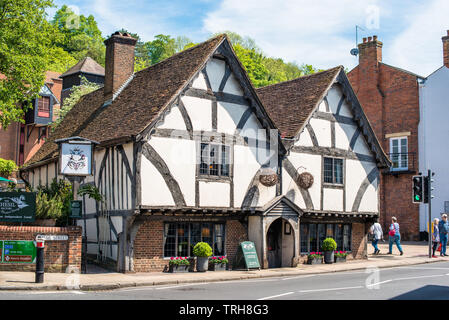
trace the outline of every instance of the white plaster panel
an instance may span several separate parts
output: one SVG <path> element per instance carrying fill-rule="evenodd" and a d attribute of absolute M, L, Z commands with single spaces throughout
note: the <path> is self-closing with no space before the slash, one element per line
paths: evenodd
<path fill-rule="evenodd" d="M 178 106 L 174 105 L 171 109 L 168 114 L 166 114 L 163 122 L 159 122 L 157 126 L 158 128 L 171 129 L 186 130 L 186 128 L 184 120 Z"/>
<path fill-rule="evenodd" d="M 233 73 L 229 77 L 223 90 L 223 92 L 229 93 L 242 96 L 243 95 L 243 91 L 239 83 Z"/>
<path fill-rule="evenodd" d="M 257 161 L 254 149 L 251 149 L 245 146 L 235 145 L 234 149 L 234 204 L 237 208 L 241 206 L 247 190 L 250 183 L 255 175 L 259 169 L 261 165 Z"/>
<path fill-rule="evenodd" d="M 200 206 L 213 207 L 230 207 L 230 183 L 200 181 L 199 183 L 199 187 L 200 195 L 199 193 L 200 202 Z"/>
<path fill-rule="evenodd" d="M 345 161 L 346 179 L 345 183 L 346 193 L 346 211 L 351 211 L 355 198 L 360 187 L 362 183 L 367 176 L 376 165 L 377 164 L 367 162 L 363 162 L 356 160 L 346 159 Z M 376 206 L 376 210 L 374 212 L 378 211 Z"/>
<path fill-rule="evenodd" d="M 206 90 L 208 89 L 206 81 L 202 72 L 199 72 L 197 78 L 193 81 L 192 86 L 194 88 Z"/>
<path fill-rule="evenodd" d="M 325 112 L 326 112 L 326 102 L 323 100 L 320 104 L 318 108 L 318 111 Z"/>
<path fill-rule="evenodd" d="M 308 172 L 312 174 L 314 178 L 314 182 L 312 186 L 308 189 L 313 204 L 315 209 L 320 208 L 321 188 L 321 183 L 322 159 L 321 155 L 314 155 L 302 153 L 291 152 L 288 158 L 292 164 L 299 173 Z M 302 196 L 299 189 L 296 184 L 284 168 L 283 169 L 283 173 L 284 177 L 288 177 L 284 182 L 283 193 L 288 195 L 288 191 L 293 188 L 296 191 L 295 200 L 300 199 L 302 200 L 300 202 L 294 202 L 302 208 L 305 208 L 305 205 L 303 201 Z"/>
<path fill-rule="evenodd" d="M 95 171 L 96 175 L 96 180 L 98 183 L 99 179 L 99 175 L 101 164 L 102 161 L 105 153 L 105 149 L 95 149 L 94 154 L 95 163 L 96 167 Z"/>
<path fill-rule="evenodd" d="M 152 137 L 149 143 L 162 158 L 167 165 L 173 177 L 178 183 L 187 205 L 190 206 L 195 206 L 195 183 L 196 161 L 196 145 L 195 141 L 169 138 Z"/>
<path fill-rule="evenodd" d="M 243 114 L 249 107 L 237 104 L 221 102 L 217 102 L 217 131 L 223 133 L 234 134 L 237 126 Z"/>
<path fill-rule="evenodd" d="M 295 146 L 305 146 L 309 147 L 313 146 L 313 143 L 309 133 L 307 129 L 304 129 L 300 135 L 299 138 L 299 140 L 295 142 Z"/>
<path fill-rule="evenodd" d="M 355 126 L 343 124 L 336 122 L 335 125 L 335 144 L 336 148 L 341 149 L 348 150 L 350 145 L 350 141 L 356 129 L 356 127 Z"/>
<path fill-rule="evenodd" d="M 378 179 L 374 180 L 372 184 L 370 184 L 366 190 L 359 207 L 359 212 L 378 212 L 378 185 L 377 180 Z"/>
<path fill-rule="evenodd" d="M 86 222 L 87 237 L 88 241 L 97 241 L 97 236 L 96 219 L 87 219 Z M 78 222 L 80 222 L 82 227 L 84 228 L 84 224 L 83 220 L 78 220 Z"/>
<path fill-rule="evenodd" d="M 343 211 L 343 190 L 339 189 L 323 188 L 323 210 L 342 211 Z"/>
<path fill-rule="evenodd" d="M 328 91 L 327 98 L 329 105 L 330 111 L 334 114 L 336 114 L 340 100 L 343 95 L 341 90 L 338 86 L 334 86 Z"/>
<path fill-rule="evenodd" d="M 193 130 L 198 131 L 204 130 L 207 131 L 212 131 L 212 103 L 210 100 L 197 98 L 195 97 L 183 96 L 182 100 L 192 122 Z"/>
<path fill-rule="evenodd" d="M 263 206 L 274 198 L 276 197 L 276 186 L 274 186 L 268 187 L 261 184 L 258 185 L 259 193 L 259 197 L 258 201 L 257 206 Z"/>
<path fill-rule="evenodd" d="M 351 108 L 347 102 L 345 100 L 340 110 L 339 115 L 353 118 L 353 112 L 352 114 Z"/>
<path fill-rule="evenodd" d="M 368 155 L 372 155 L 372 153 L 369 148 L 368 144 L 367 144 L 363 135 L 364 134 L 360 134 L 357 140 L 353 150 L 354 152 L 363 154 Z"/>
<path fill-rule="evenodd" d="M 152 163 L 143 156 L 142 155 L 141 162 L 141 197 L 142 205 L 164 205 L 171 206 L 175 205 L 173 198 L 168 187 L 167 186 L 165 181 L 157 169 L 153 165 Z"/>
<path fill-rule="evenodd" d="M 123 221 L 122 217 L 118 217 L 119 216 L 115 217 L 111 217 L 111 220 L 117 232 L 117 234 L 120 234 L 123 230 Z M 113 236 L 115 239 L 114 233 Z"/>
<path fill-rule="evenodd" d="M 224 75 L 225 71 L 225 61 L 217 59 L 212 59 L 207 63 L 206 68 L 207 74 L 211 85 L 212 91 L 218 91 L 220 85 Z"/>
<path fill-rule="evenodd" d="M 55 163 L 52 163 L 48 164 L 48 185 L 50 185 L 55 177 L 56 177 L 55 174 Z"/>
<path fill-rule="evenodd" d="M 312 118 L 309 122 L 313 129 L 318 142 L 318 145 L 322 147 L 331 147 L 331 131 L 330 122 L 326 120 Z"/>

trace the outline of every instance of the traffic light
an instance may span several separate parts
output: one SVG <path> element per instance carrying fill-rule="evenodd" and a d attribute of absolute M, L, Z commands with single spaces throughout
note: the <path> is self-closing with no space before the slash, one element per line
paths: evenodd
<path fill-rule="evenodd" d="M 412 178 L 413 184 L 413 203 L 421 203 L 423 200 L 423 177 L 421 176 L 415 176 Z"/>
<path fill-rule="evenodd" d="M 432 172 L 431 177 L 427 176 L 424 176 L 423 179 L 423 194 L 424 192 L 423 199 L 423 203 L 429 203 L 429 196 L 430 194 L 430 199 L 434 199 L 434 195 L 432 195 L 432 191 L 435 189 L 432 185 L 432 184 L 434 181 L 434 179 L 432 177 L 436 174 Z"/>

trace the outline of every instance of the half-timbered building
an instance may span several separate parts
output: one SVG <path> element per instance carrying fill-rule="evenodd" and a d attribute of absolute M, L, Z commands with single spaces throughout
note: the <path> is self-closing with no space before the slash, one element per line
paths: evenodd
<path fill-rule="evenodd" d="M 294 266 L 301 261 L 301 255 L 318 248 L 323 235 L 333 235 L 341 247 L 353 252 L 356 258 L 366 255 L 366 226 L 378 213 L 378 167 L 388 166 L 388 162 L 353 92 L 341 67 L 290 82 L 255 90 L 225 35 L 219 36 L 184 51 L 137 73 L 133 72 L 135 39 L 127 34 L 115 33 L 105 41 L 107 49 L 104 87 L 83 97 L 66 116 L 39 151 L 22 171 L 33 188 L 51 182 L 52 178 L 62 179 L 58 172 L 58 148 L 56 140 L 77 136 L 98 142 L 94 150 L 93 174 L 84 179 L 83 184 L 94 184 L 105 198 L 103 203 L 84 198 L 88 253 L 112 265 L 120 271 L 162 271 L 172 256 L 191 256 L 193 247 L 199 240 L 210 243 L 215 255 L 228 255 L 232 265 L 239 243 L 244 240 L 254 240 L 262 267 Z"/>

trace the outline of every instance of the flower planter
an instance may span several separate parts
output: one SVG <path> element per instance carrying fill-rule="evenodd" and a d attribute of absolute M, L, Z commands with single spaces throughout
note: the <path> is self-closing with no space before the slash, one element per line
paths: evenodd
<path fill-rule="evenodd" d="M 207 257 L 197 257 L 197 264 L 196 268 L 198 272 L 206 272 L 208 268 L 208 262 L 209 258 Z"/>
<path fill-rule="evenodd" d="M 322 264 L 322 258 L 312 258 L 314 259 L 309 258 L 307 261 L 307 264 L 313 265 L 316 264 Z"/>
<path fill-rule="evenodd" d="M 330 264 L 334 263 L 334 251 L 324 251 L 324 261 L 326 264 Z"/>
<path fill-rule="evenodd" d="M 208 270 L 211 271 L 226 271 L 227 267 L 227 264 L 223 263 L 216 263 L 212 264 L 209 264 Z"/>
<path fill-rule="evenodd" d="M 336 263 L 342 262 L 346 262 L 346 257 L 339 257 L 335 256 L 334 261 Z"/>
<path fill-rule="evenodd" d="M 184 273 L 189 272 L 189 265 L 169 265 L 169 271 L 167 272 L 174 273 Z"/>

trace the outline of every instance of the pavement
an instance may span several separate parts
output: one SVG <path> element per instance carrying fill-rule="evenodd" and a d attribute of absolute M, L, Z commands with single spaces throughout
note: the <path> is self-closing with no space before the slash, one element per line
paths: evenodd
<path fill-rule="evenodd" d="M 393 246 L 393 255 L 387 255 L 388 249 L 388 242 L 379 244 L 380 255 L 371 255 L 373 250 L 370 244 L 368 248 L 368 259 L 362 260 L 351 260 L 344 263 L 313 265 L 300 265 L 294 268 L 284 268 L 242 271 L 238 270 L 232 271 L 178 273 L 173 274 L 160 272 L 127 274 L 104 271 L 98 267 L 86 274 L 46 273 L 44 277 L 44 283 L 38 284 L 34 283 L 35 272 L 14 272 L 6 271 L 0 272 L 0 290 L 45 290 L 50 291 L 63 290 L 99 291 L 144 286 L 151 286 L 230 281 L 261 278 L 271 278 L 310 275 L 359 270 L 364 270 L 370 268 L 387 268 L 438 262 L 449 261 L 449 257 L 440 257 L 438 252 L 438 258 L 428 258 L 428 247 L 426 242 L 406 242 L 402 243 L 404 255 L 400 256 L 397 248 Z"/>

